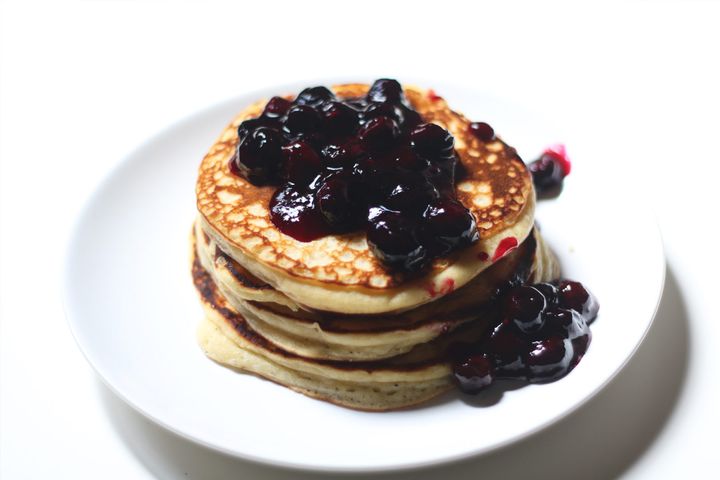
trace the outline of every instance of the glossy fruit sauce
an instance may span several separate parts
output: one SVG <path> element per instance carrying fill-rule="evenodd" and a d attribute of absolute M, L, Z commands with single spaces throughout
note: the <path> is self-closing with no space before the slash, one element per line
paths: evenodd
<path fill-rule="evenodd" d="M 230 165 L 232 171 L 256 185 L 278 185 L 270 204 L 272 222 L 284 233 L 300 241 L 309 241 L 331 234 L 366 231 L 369 247 L 389 270 L 412 273 L 422 271 L 433 259 L 470 245 L 479 239 L 474 216 L 455 197 L 455 182 L 459 164 L 452 135 L 437 124 L 425 123 L 406 99 L 401 85 L 396 80 L 380 79 L 374 83 L 364 98 L 339 99 L 325 87 L 306 88 L 292 101 L 273 96 L 260 117 L 244 121 L 238 129 L 239 145 Z"/>
<path fill-rule="evenodd" d="M 528 164 L 528 168 L 532 175 L 534 185 L 538 198 L 543 199 L 557 197 L 562 190 L 564 179 L 571 172 L 571 163 L 564 146 L 560 144 L 552 146 L 546 149 L 539 158 Z"/>
<path fill-rule="evenodd" d="M 586 352 L 591 340 L 589 325 L 598 315 L 599 305 L 594 295 L 579 282 L 564 280 L 556 284 L 514 285 L 499 293 L 497 301 L 500 313 L 500 321 L 476 344 L 454 344 L 449 355 L 453 360 L 453 373 L 459 387 L 466 393 L 477 393 L 491 385 L 497 379 L 509 379 L 522 380 L 536 383 L 554 381 L 568 374 L 578 363 Z"/>

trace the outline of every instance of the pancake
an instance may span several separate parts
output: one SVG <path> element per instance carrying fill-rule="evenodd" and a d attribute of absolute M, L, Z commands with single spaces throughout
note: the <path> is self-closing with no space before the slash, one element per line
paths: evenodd
<path fill-rule="evenodd" d="M 367 382 L 360 384 L 350 382 L 330 381 L 315 375 L 297 372 L 272 361 L 249 348 L 241 346 L 245 343 L 243 337 L 234 342 L 222 332 L 221 327 L 206 318 L 199 326 L 197 334 L 199 343 L 207 355 L 215 361 L 228 367 L 255 374 L 310 397 L 322 400 L 349 408 L 368 411 L 384 411 L 410 407 L 424 402 L 451 389 L 452 385 L 446 377 L 434 379 L 415 384 L 379 382 Z"/>
<path fill-rule="evenodd" d="M 193 262 L 193 277 L 206 317 L 198 329 L 198 340 L 206 355 L 221 364 L 246 372 L 258 375 L 309 396 L 352 408 L 377 411 L 401 408 L 421 403 L 452 388 L 450 364 L 445 359 L 445 352 L 453 338 L 446 336 L 443 340 L 422 344 L 406 354 L 376 362 L 354 362 L 310 359 L 283 350 L 252 329 L 243 316 L 233 309 L 219 292 L 211 278 L 194 255 Z M 465 331 L 461 338 L 479 337 L 482 330 L 477 330 L 471 336 Z"/>
<path fill-rule="evenodd" d="M 198 258 L 230 305 L 257 331 L 274 343 L 291 352 L 311 358 L 354 360 L 365 360 L 386 358 L 406 352 L 414 346 L 431 340 L 471 320 L 479 321 L 499 288 L 511 281 L 542 281 L 556 278 L 557 271 L 555 259 L 545 248 L 538 234 L 531 235 L 518 247 L 463 287 L 438 300 L 399 314 L 351 315 L 319 311 L 294 310 L 281 303 L 275 303 L 279 293 L 249 274 L 221 252 L 209 238 L 196 229 Z"/>
<path fill-rule="evenodd" d="M 491 308 L 486 311 L 484 317 L 464 324 L 430 341 L 416 345 L 408 352 L 389 358 L 373 361 L 345 361 L 308 358 L 278 346 L 253 328 L 242 314 L 231 306 L 200 261 L 197 249 L 192 248 L 192 274 L 206 317 L 201 323 L 197 332 L 199 344 L 207 356 L 222 365 L 267 379 L 311 397 L 354 409 L 373 411 L 382 411 L 405 408 L 422 403 L 452 388 L 454 384 L 451 375 L 452 369 L 448 353 L 455 343 L 477 343 L 486 333 L 488 325 L 498 321 L 497 312 Z M 538 271 L 534 266 L 530 276 L 539 280 Z M 536 253 L 544 250 L 539 244 Z"/>
<path fill-rule="evenodd" d="M 300 242 L 282 233 L 272 223 L 268 206 L 276 186 L 257 187 L 231 173 L 227 165 L 237 146 L 237 128 L 242 121 L 259 115 L 266 101 L 260 101 L 243 110 L 224 131 L 201 162 L 196 190 L 201 228 L 225 253 L 255 277 L 290 298 L 293 308 L 307 308 L 353 314 L 372 314 L 407 310 L 437 299 L 466 284 L 491 265 L 506 244 L 521 244 L 532 230 L 535 200 L 531 177 L 515 150 L 497 138 L 485 144 L 468 132 L 469 120 L 450 109 L 444 100 L 416 87 L 404 86 L 409 101 L 425 120 L 446 127 L 455 138 L 455 149 L 468 175 L 456 186 L 457 197 L 475 216 L 481 240 L 472 246 L 435 261 L 427 274 L 411 280 L 389 272 L 369 249 L 363 232 L 328 236 L 309 242 Z M 368 85 L 351 84 L 333 87 L 340 98 L 360 97 L 368 91 Z"/>

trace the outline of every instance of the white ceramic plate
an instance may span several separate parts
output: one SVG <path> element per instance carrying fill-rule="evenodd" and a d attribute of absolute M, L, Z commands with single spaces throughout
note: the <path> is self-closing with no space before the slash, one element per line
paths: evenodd
<path fill-rule="evenodd" d="M 80 218 L 69 245 L 65 283 L 66 308 L 70 326 L 84 354 L 106 383 L 124 400 L 151 419 L 186 438 L 233 455 L 272 464 L 319 470 L 372 471 L 417 467 L 471 456 L 513 442 L 563 417 L 591 397 L 614 376 L 634 352 L 651 324 L 663 285 L 665 264 L 659 232 L 652 218 L 631 199 L 621 185 L 590 160 L 591 146 L 581 145 L 549 128 L 547 117 L 477 92 L 439 85 L 432 86 L 472 118 L 488 121 L 529 161 L 552 141 L 565 140 L 572 152 L 587 152 L 583 158 L 575 157 L 574 169 L 559 199 L 540 203 L 537 216 L 544 234 L 561 259 L 566 277 L 579 279 L 594 291 L 602 306 L 588 354 L 570 375 L 558 382 L 506 391 L 496 403 L 487 398 L 472 399 L 454 392 L 424 407 L 402 412 L 368 413 L 353 411 L 308 398 L 267 381 L 230 371 L 208 360 L 196 344 L 195 329 L 202 315 L 189 273 L 188 237 L 195 214 L 194 183 L 198 163 L 224 125 L 248 102 L 277 93 L 298 91 L 303 85 L 286 85 L 242 96 L 199 113 L 156 135 L 122 162 L 92 196 Z M 637 206 L 630 212 L 622 207 L 629 204 Z M 632 290 L 628 291 L 626 279 L 632 279 Z"/>

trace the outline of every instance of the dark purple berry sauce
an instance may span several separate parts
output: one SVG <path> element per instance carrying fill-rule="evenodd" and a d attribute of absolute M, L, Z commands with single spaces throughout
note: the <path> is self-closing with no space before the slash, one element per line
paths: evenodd
<path fill-rule="evenodd" d="M 531 173 L 538 198 L 543 199 L 557 197 L 562 190 L 564 178 L 570 173 L 571 168 L 571 164 L 563 145 L 556 145 L 545 150 L 539 158 L 528 164 L 528 168 Z"/>
<path fill-rule="evenodd" d="M 453 359 L 453 374 L 458 385 L 463 392 L 475 394 L 490 386 L 495 379 L 512 379 L 538 383 L 554 381 L 568 374 L 578 363 L 587 351 L 591 338 L 589 325 L 597 316 L 599 305 L 593 294 L 577 281 L 563 280 L 556 284 L 542 283 L 531 285 L 515 285 L 498 294 L 499 322 L 476 344 L 457 344 L 452 346 L 450 354 Z"/>
<path fill-rule="evenodd" d="M 455 197 L 455 176 L 460 166 L 452 134 L 438 125 L 424 122 L 406 99 L 401 85 L 395 79 L 376 80 L 365 97 L 340 99 L 325 87 L 306 88 L 292 101 L 276 96 L 269 101 L 260 117 L 244 121 L 238 128 L 239 144 L 230 165 L 233 173 L 246 178 L 255 185 L 278 185 L 270 204 L 272 222 L 284 233 L 300 241 L 310 241 L 327 235 L 365 230 L 371 250 L 389 270 L 413 273 L 425 269 L 433 259 L 470 245 L 479 239 L 474 216 Z M 482 139 L 493 139 L 494 133 L 488 124 L 471 124 L 470 131 Z"/>

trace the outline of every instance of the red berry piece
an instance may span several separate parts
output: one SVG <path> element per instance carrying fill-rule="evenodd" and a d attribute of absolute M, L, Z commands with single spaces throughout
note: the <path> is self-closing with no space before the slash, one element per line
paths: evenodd
<path fill-rule="evenodd" d="M 436 102 L 442 100 L 442 97 L 437 94 L 433 89 L 429 89 L 427 92 L 428 99 L 429 98 L 432 102 Z"/>
<path fill-rule="evenodd" d="M 543 153 L 551 156 L 555 158 L 559 163 L 562 169 L 564 177 L 570 174 L 572 165 L 569 157 L 567 153 L 565 145 L 561 144 L 555 144 L 545 149 Z"/>
<path fill-rule="evenodd" d="M 518 247 L 518 242 L 516 237 L 506 237 L 501 240 L 498 245 L 493 255 L 492 259 L 493 263 L 506 255 L 511 251 Z"/>

